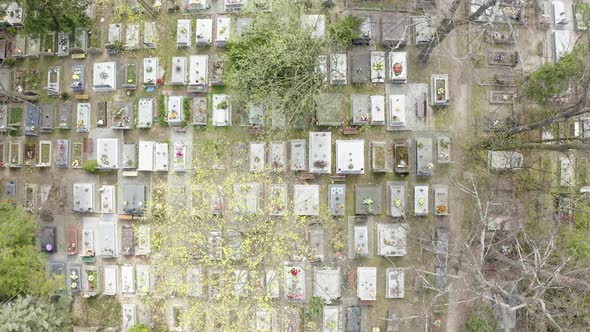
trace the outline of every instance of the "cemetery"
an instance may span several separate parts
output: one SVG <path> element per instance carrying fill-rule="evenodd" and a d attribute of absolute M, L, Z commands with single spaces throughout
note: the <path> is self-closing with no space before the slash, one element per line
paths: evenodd
<path fill-rule="evenodd" d="M 449 92 L 453 75 L 415 70 L 414 45 L 427 43 L 434 31 L 430 17 L 388 12 L 376 15 L 370 11 L 359 12 L 360 30 L 348 48 L 323 48 L 314 65 L 325 81 L 313 101 L 315 106 L 299 119 L 280 110 L 282 100 L 260 102 L 238 98 L 226 56 L 233 42 L 256 29 L 256 15 L 246 15 L 246 9 L 264 12 L 273 8 L 245 0 L 185 0 L 166 2 L 133 1 L 128 14 L 113 16 L 117 8 L 102 9 L 91 27 L 52 32 L 40 38 L 29 38 L 19 29 L 12 42 L 12 58 L 19 59 L 14 67 L 0 69 L 0 83 L 22 100 L 8 96 L 0 104 L 0 170 L 4 197 L 14 197 L 32 214 L 46 203 L 56 212 L 56 219 L 39 223 L 37 250 L 48 254 L 50 273 L 64 276 L 66 292 L 78 300 L 107 297 L 118 302 L 118 322 L 109 326 L 125 332 L 138 324 L 173 331 L 225 331 L 234 327 L 218 325 L 203 303 L 213 308 L 227 299 L 228 290 L 239 305 L 250 301 L 248 324 L 242 331 L 303 331 L 313 319 L 320 331 L 364 331 L 387 326 L 377 318 L 421 296 L 413 285 L 417 277 L 408 264 L 417 254 L 413 240 L 415 220 L 429 227 L 435 221 L 443 224 L 452 217 L 448 171 L 456 160 L 451 158 L 453 133 L 435 126 L 434 113 L 454 105 Z M 270 267 L 250 256 L 251 235 L 264 235 L 269 224 L 285 233 L 271 236 L 288 243 Z M 334 16 L 315 9 L 304 13 L 296 23 L 318 41 L 329 38 Z M 189 210 L 196 225 L 171 244 L 162 226 L 171 221 L 187 227 Z M 519 54 L 494 48 L 488 60 L 496 66 L 514 66 Z M 573 160 L 560 159 L 561 187 L 576 187 Z M 430 227 L 436 254 L 448 251 L 448 228 Z M 489 100 L 504 105 L 515 99 L 510 89 L 499 88 L 489 93 Z M 168 250 L 182 247 L 188 265 L 163 259 Z M 490 153 L 489 168 L 507 170 L 501 151 Z M 154 221 L 157 203 L 173 212 L 161 225 Z M 321 313 L 311 320 L 306 313 L 319 297 Z M 196 194 L 194 179 L 215 183 Z M 202 317 L 202 325 L 194 326 L 185 321 L 187 315 Z M 509 166 L 522 166 L 522 157 L 509 160 Z M 284 227 L 285 220 L 296 220 L 298 227 Z M 413 304 L 402 311 L 410 317 L 416 308 Z M 230 186 L 221 185 L 225 179 L 234 179 Z M 195 315 L 195 303 L 200 303 L 200 312 Z M 268 306 L 253 305 L 264 299 Z M 196 226 L 206 220 L 207 228 Z"/>

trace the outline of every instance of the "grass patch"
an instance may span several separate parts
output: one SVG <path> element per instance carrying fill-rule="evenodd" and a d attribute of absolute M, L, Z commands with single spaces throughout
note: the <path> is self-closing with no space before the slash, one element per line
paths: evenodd
<path fill-rule="evenodd" d="M 100 296 L 86 299 L 81 298 L 76 302 L 74 306 L 78 306 L 74 312 L 73 321 L 73 325 L 90 326 L 95 326 L 103 328 L 121 325 L 121 303 L 114 297 Z"/>

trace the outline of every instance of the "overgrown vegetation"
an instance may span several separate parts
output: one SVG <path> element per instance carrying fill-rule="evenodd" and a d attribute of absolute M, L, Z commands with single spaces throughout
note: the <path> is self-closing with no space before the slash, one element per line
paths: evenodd
<path fill-rule="evenodd" d="M 273 2 L 273 13 L 259 13 L 254 18 L 253 27 L 241 36 L 230 41 L 227 45 L 225 73 L 224 78 L 233 91 L 232 96 L 232 102 L 246 105 L 250 102 L 257 104 L 268 104 L 279 99 L 275 109 L 287 115 L 287 120 L 291 121 L 303 114 L 311 114 L 315 109 L 315 98 L 319 93 L 324 85 L 322 75 L 318 69 L 318 57 L 322 52 L 322 41 L 313 37 L 308 29 L 302 28 L 300 19 L 301 9 L 299 5 L 288 4 L 283 8 Z"/>
<path fill-rule="evenodd" d="M 52 301 L 29 296 L 23 297 L 19 297 L 9 302 L 4 303 L 0 309 L 0 330 L 6 332 L 20 332 L 25 331 L 46 332 L 69 331 L 70 327 L 69 320 L 70 316 L 69 313 L 71 298 L 66 296 L 61 297 L 58 301 Z"/>
<path fill-rule="evenodd" d="M 79 298 L 79 302 L 74 314 L 73 321 L 76 325 L 87 326 L 96 326 L 105 328 L 107 327 L 120 326 L 121 322 L 121 304 L 116 297 L 104 296 L 99 296 L 97 297 L 92 297 L 87 299 Z"/>
<path fill-rule="evenodd" d="M 90 173 L 94 174 L 98 172 L 98 164 L 97 160 L 88 160 L 83 164 L 82 168 L 86 171 Z"/>
<path fill-rule="evenodd" d="M 468 332 L 494 332 L 497 330 L 498 326 L 497 320 L 494 312 L 492 308 L 486 305 L 481 304 L 475 307 L 468 315 L 466 321 L 466 327 Z"/>
<path fill-rule="evenodd" d="M 353 40 L 360 37 L 360 27 L 363 21 L 361 17 L 353 15 L 348 15 L 344 17 L 337 20 L 331 24 L 328 28 L 328 38 L 331 43 L 340 47 L 346 47 L 350 46 Z"/>
<path fill-rule="evenodd" d="M 86 15 L 85 10 L 90 4 L 89 0 L 81 0 L 77 1 L 67 0 L 54 0 L 50 1 L 42 0 L 24 0 L 24 10 L 26 14 L 24 17 L 24 31 L 29 35 L 37 37 L 41 37 L 51 32 L 58 31 L 73 32 L 75 28 L 90 26 L 90 19 Z"/>
<path fill-rule="evenodd" d="M 163 94 L 160 94 L 159 98 L 158 99 L 158 122 L 160 126 L 164 127 L 168 126 L 166 108 L 165 102 L 165 98 Z"/>
<path fill-rule="evenodd" d="M 190 99 L 186 97 L 183 100 L 183 119 L 181 122 L 180 126 L 183 128 L 185 128 L 188 124 L 190 120 L 191 113 L 190 104 Z"/>
<path fill-rule="evenodd" d="M 587 63 L 587 56 L 588 48 L 581 46 L 577 46 L 572 52 L 561 57 L 559 61 L 555 63 L 548 62 L 530 74 L 524 86 L 524 90 L 527 97 L 536 102 L 542 103 L 552 98 L 558 97 L 561 93 L 565 92 L 570 85 L 583 77 Z"/>

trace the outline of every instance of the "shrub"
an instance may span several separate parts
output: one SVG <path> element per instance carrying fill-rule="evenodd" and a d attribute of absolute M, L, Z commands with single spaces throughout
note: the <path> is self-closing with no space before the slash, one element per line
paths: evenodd
<path fill-rule="evenodd" d="M 146 326 L 142 324 L 138 324 L 136 325 L 135 325 L 128 330 L 128 332 L 151 332 L 151 329 L 150 329 Z"/>
<path fill-rule="evenodd" d="M 494 311 L 491 307 L 482 304 L 476 307 L 469 313 L 467 317 L 466 324 L 467 331 L 472 332 L 493 332 L 497 330 L 498 326 Z"/>
<path fill-rule="evenodd" d="M 90 173 L 97 173 L 98 169 L 98 164 L 97 160 L 86 160 L 88 161 L 84 162 L 83 167 L 84 170 Z"/>
<path fill-rule="evenodd" d="M 360 37 L 360 27 L 363 21 L 361 17 L 356 16 L 352 15 L 349 15 L 334 22 L 329 26 L 328 31 L 328 37 L 331 43 L 341 47 L 347 47 L 352 44 L 352 40 Z"/>

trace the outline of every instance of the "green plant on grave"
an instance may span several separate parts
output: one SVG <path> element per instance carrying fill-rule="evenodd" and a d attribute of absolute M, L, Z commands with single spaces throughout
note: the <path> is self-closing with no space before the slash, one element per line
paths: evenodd
<path fill-rule="evenodd" d="M 98 161 L 96 160 L 87 160 L 83 165 L 83 169 L 88 172 L 93 174 L 98 172 Z"/>
<path fill-rule="evenodd" d="M 323 298 L 316 296 L 314 296 L 309 300 L 307 304 L 306 317 L 309 320 L 314 320 L 318 318 L 322 315 L 325 302 Z"/>
<path fill-rule="evenodd" d="M 166 107 L 165 102 L 165 98 L 163 94 L 160 94 L 159 98 L 158 99 L 158 122 L 161 126 L 165 127 L 168 126 L 167 117 Z"/>
<path fill-rule="evenodd" d="M 353 15 L 348 15 L 343 18 L 337 20 L 331 24 L 328 28 L 328 37 L 330 42 L 340 47 L 346 47 L 350 46 L 353 40 L 360 37 L 360 27 L 363 21 L 361 17 Z"/>

